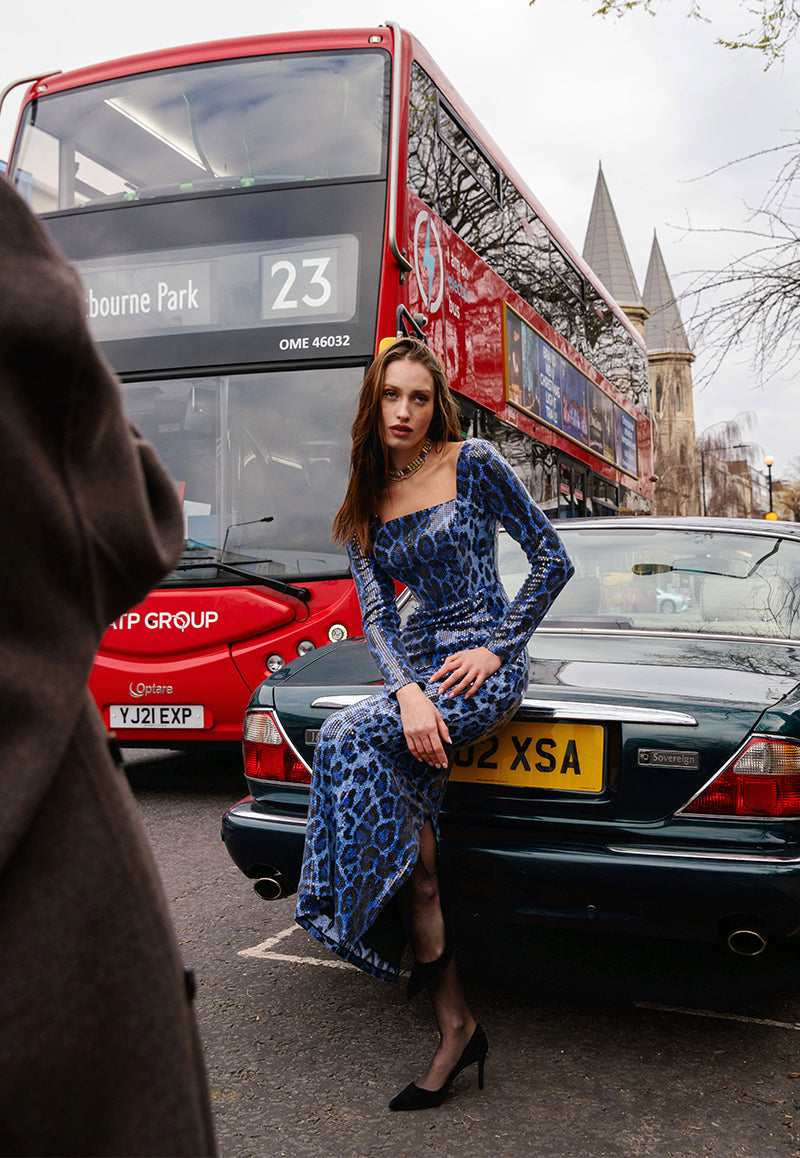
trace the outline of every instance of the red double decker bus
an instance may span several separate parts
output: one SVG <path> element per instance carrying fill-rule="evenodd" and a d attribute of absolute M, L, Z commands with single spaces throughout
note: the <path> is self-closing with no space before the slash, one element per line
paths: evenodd
<path fill-rule="evenodd" d="M 125 745 L 182 746 L 199 741 L 240 741 L 244 707 L 255 685 L 299 654 L 360 631 L 359 610 L 343 553 L 329 541 L 332 519 L 345 491 L 351 417 L 365 368 L 383 339 L 405 332 L 423 333 L 445 364 L 461 406 L 464 431 L 496 442 L 551 518 L 650 510 L 652 469 L 646 356 L 641 339 L 412 35 L 390 25 L 365 29 L 276 35 L 174 49 L 39 78 L 26 90 L 7 174 L 81 273 L 92 331 L 120 378 L 129 417 L 158 448 L 184 503 L 186 543 L 181 563 L 146 601 L 109 627 L 95 665 L 91 687 L 106 721 Z"/>

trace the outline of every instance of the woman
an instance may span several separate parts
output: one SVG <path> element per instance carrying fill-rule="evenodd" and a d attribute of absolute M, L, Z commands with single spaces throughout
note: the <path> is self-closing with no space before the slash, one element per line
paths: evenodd
<path fill-rule="evenodd" d="M 390 1110 L 411 1110 L 440 1105 L 457 1073 L 477 1062 L 480 1086 L 488 1043 L 466 1004 L 453 959 L 452 930 L 437 877 L 438 812 L 447 782 L 449 753 L 499 729 L 518 707 L 528 681 L 527 640 L 573 571 L 560 540 L 506 462 L 488 442 L 461 439 L 455 404 L 437 358 L 421 341 L 402 338 L 376 359 L 366 376 L 353 429 L 351 472 L 346 496 L 334 523 L 334 538 L 347 544 L 370 651 L 385 680 L 383 691 L 331 716 L 322 727 L 317 748 L 296 920 L 332 950 L 375 976 L 396 981 L 403 942 L 397 935 L 396 909 L 401 908 L 415 958 L 408 995 L 428 989 L 440 1031 L 440 1044 L 425 1075 L 391 1100 Z M 525 547 L 531 572 L 510 607 L 496 572 L 496 535 L 499 523 Z M 402 630 L 395 604 L 395 579 L 416 595 L 417 609 Z"/>

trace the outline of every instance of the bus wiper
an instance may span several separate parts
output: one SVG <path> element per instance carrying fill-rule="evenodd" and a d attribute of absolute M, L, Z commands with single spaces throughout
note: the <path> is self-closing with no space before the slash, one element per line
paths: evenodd
<path fill-rule="evenodd" d="M 227 547 L 228 537 L 231 531 L 240 527 L 273 522 L 274 516 L 265 516 L 260 518 L 246 521 L 241 523 L 231 524 L 227 526 L 220 553 L 223 557 Z"/>
<path fill-rule="evenodd" d="M 218 569 L 245 579 L 252 583 L 263 585 L 282 594 L 294 597 L 305 603 L 311 599 L 311 592 L 307 587 L 298 586 L 270 577 L 255 574 L 244 569 L 224 562 L 210 560 L 206 562 L 180 563 L 173 570 L 178 571 Z M 260 560 L 253 560 L 254 564 Z"/>

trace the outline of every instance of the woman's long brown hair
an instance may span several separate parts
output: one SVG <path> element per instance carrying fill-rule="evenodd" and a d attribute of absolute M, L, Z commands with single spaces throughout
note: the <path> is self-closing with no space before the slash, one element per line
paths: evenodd
<path fill-rule="evenodd" d="M 354 537 L 364 551 L 372 551 L 371 517 L 377 512 L 380 496 L 386 486 L 389 458 L 383 432 L 381 405 L 387 367 L 395 361 L 406 360 L 423 365 L 430 372 L 434 385 L 434 411 L 427 435 L 436 443 L 459 440 L 461 436 L 457 407 L 439 359 L 426 344 L 416 338 L 402 338 L 382 352 L 371 365 L 365 377 L 352 430 L 352 450 L 348 485 L 344 500 L 334 520 L 332 539 L 344 545 Z"/>

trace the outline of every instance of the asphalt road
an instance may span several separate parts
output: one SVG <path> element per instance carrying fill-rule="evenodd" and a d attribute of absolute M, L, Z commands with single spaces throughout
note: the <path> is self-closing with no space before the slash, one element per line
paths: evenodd
<path fill-rule="evenodd" d="M 160 867 L 185 959 L 198 975 L 196 1009 L 203 1036 L 220 1153 L 225 1158 L 306 1158 L 333 1155 L 343 1158 L 519 1158 L 626 1158 L 643 1155 L 661 1158 L 789 1158 L 800 1154 L 800 951 L 771 946 L 763 957 L 749 961 L 712 947 L 518 929 L 465 927 L 459 958 L 471 1002 L 490 1039 L 485 1089 L 478 1092 L 475 1066 L 459 1077 L 443 1107 L 416 1114 L 392 1114 L 385 1108 L 390 1098 L 423 1070 L 436 1041 L 425 995 L 408 1004 L 400 987 L 388 986 L 336 961 L 293 923 L 293 899 L 263 903 L 230 862 L 218 835 L 220 814 L 245 793 L 238 764 L 185 758 L 143 760 L 139 754 L 128 771 Z"/>

